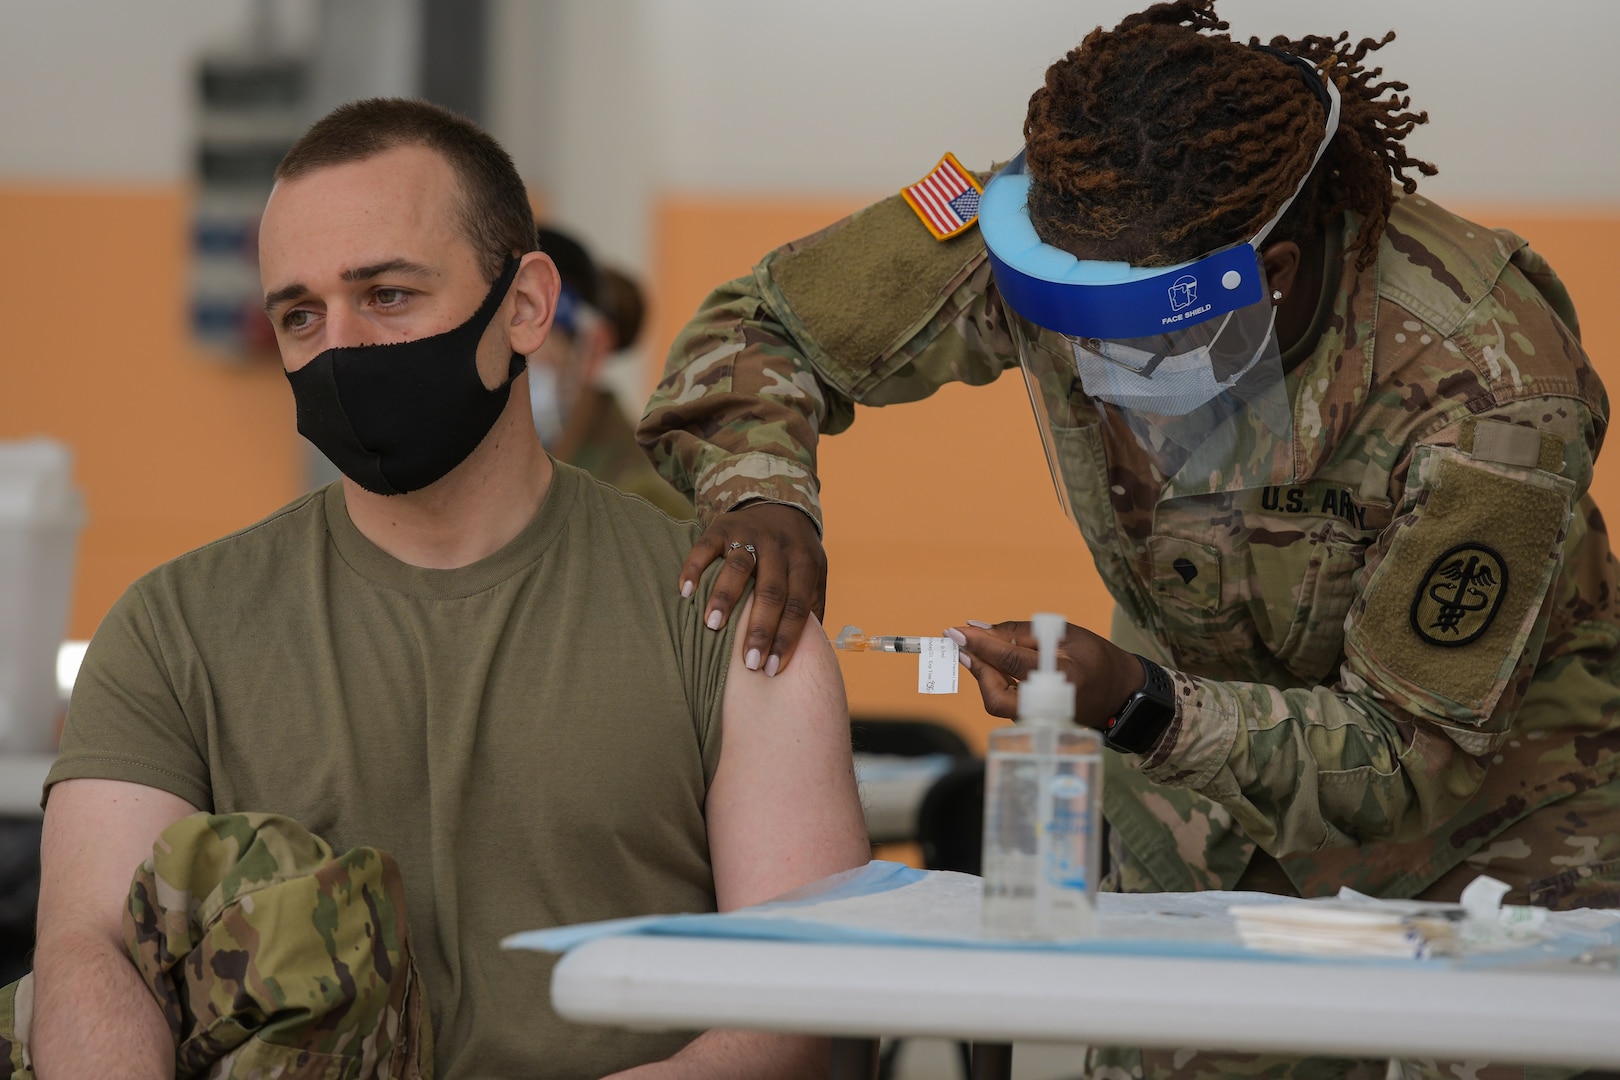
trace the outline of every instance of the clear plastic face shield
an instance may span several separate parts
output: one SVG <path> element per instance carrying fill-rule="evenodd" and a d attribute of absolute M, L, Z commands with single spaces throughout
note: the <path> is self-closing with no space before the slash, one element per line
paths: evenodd
<path fill-rule="evenodd" d="M 1028 177 L 1022 152 L 986 185 L 978 216 L 1059 493 L 1072 517 L 1075 500 L 1097 497 L 1097 473 L 1075 451 L 1095 424 L 1122 425 L 1160 483 L 1177 479 L 1190 489 L 1216 489 L 1240 471 L 1265 485 L 1292 480 L 1292 411 L 1275 330 L 1275 309 L 1258 252 L 1264 240 L 1298 193 L 1298 188 L 1252 239 L 1178 266 L 1143 268 L 1124 263 L 1083 260 L 1039 240 L 1027 212 Z M 1307 178 L 1337 130 L 1339 111 L 1338 91 L 1302 58 L 1277 55 L 1304 68 L 1322 95 L 1328 122 Z"/>

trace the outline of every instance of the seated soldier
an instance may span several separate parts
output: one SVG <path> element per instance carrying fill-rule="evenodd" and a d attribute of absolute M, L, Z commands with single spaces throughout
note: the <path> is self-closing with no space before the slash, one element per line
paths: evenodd
<path fill-rule="evenodd" d="M 421 101 L 373 100 L 344 105 L 311 128 L 280 163 L 259 239 L 263 285 L 303 432 L 345 475 L 250 527 L 166 564 L 137 581 L 106 617 L 89 648 L 47 794 L 38 945 L 28 1046 L 41 1077 L 174 1075 L 177 1032 L 120 933 L 132 870 L 173 850 L 170 827 L 197 812 L 282 814 L 340 850 L 365 844 L 397 858 L 414 959 L 426 989 L 438 1077 L 593 1077 L 667 1057 L 635 1076 L 812 1076 L 826 1049 L 814 1040 L 745 1033 L 635 1034 L 566 1024 L 550 1007 L 548 962 L 497 947 L 502 936 L 529 928 L 654 912 L 724 910 L 760 901 L 868 858 L 849 757 L 847 715 L 836 665 L 821 634 L 774 680 L 746 669 L 733 636 L 708 633 L 701 608 L 668 587 L 698 532 L 546 456 L 531 423 L 524 361 L 551 331 L 559 283 L 553 262 L 538 250 L 525 190 L 504 150 L 471 123 Z M 187 976 L 274 987 L 278 968 L 300 964 L 296 943 L 327 932 L 361 890 L 329 887 L 315 906 L 257 918 L 239 949 L 178 967 Z M 127 900 L 138 923 L 176 925 L 208 915 L 159 874 Z M 276 1075 L 339 1075 L 304 1056 Z M 388 920 L 374 912 L 364 928 L 382 949 Z M 366 1062 L 341 1075 L 374 1075 Z"/>

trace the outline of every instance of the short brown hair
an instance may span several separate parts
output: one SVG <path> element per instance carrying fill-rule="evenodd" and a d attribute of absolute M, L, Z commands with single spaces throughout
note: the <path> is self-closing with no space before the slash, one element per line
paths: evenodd
<path fill-rule="evenodd" d="M 459 178 L 462 227 L 479 256 L 486 282 L 498 278 L 508 259 L 536 249 L 535 226 L 525 187 L 508 153 L 489 135 L 472 122 L 440 106 L 416 99 L 372 98 L 343 104 L 312 125 L 279 162 L 275 175 L 277 181 L 293 179 L 325 167 L 361 161 L 397 147 L 420 144 L 443 155 Z"/>

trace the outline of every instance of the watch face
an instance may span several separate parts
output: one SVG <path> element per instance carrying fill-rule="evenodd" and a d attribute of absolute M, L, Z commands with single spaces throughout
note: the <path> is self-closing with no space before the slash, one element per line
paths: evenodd
<path fill-rule="evenodd" d="M 1174 705 L 1139 691 L 1129 699 L 1117 717 L 1109 718 L 1103 729 L 1105 742 L 1112 748 L 1135 754 L 1146 754 L 1160 738 L 1174 717 Z"/>

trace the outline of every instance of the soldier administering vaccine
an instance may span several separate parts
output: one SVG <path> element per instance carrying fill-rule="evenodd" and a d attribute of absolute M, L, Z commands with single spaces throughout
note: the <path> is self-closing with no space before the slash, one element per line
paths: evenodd
<path fill-rule="evenodd" d="M 1098 29 L 1052 67 L 1030 100 L 1021 152 L 994 173 L 971 173 L 949 156 L 917 186 L 765 256 L 751 275 L 717 288 L 678 339 L 639 434 L 667 478 L 693 495 L 707 529 L 681 573 L 683 590 L 717 557 L 728 565 L 702 603 L 719 626 L 751 572 L 758 581 L 743 648 L 768 673 L 789 665 L 803 619 L 821 609 L 826 562 L 819 545 L 815 442 L 852 424 L 856 407 L 920 400 L 951 381 L 980 385 L 1021 367 L 1061 497 L 1116 603 L 1110 641 L 1072 626 L 1063 649 L 1081 723 L 1100 729 L 1113 750 L 1105 786 L 1112 888 L 1133 891 L 1253 888 L 1315 897 L 1347 885 L 1378 896 L 1453 899 L 1480 872 L 1512 885 L 1511 901 L 1558 907 L 1620 906 L 1620 611 L 1606 528 L 1587 490 L 1607 422 L 1607 396 L 1581 346 L 1576 315 L 1554 271 L 1519 236 L 1472 223 L 1417 195 L 1416 177 L 1436 172 L 1402 145 L 1423 116 L 1368 57 L 1394 36 L 1352 43 L 1347 35 L 1235 42 L 1209 0 L 1179 0 Z M 1023 625 L 953 628 L 990 713 L 1010 717 L 1034 650 Z M 1254 1063 L 1143 1052 L 1146 1076 L 1260 1071 Z"/>

